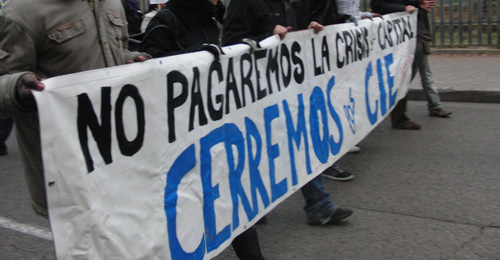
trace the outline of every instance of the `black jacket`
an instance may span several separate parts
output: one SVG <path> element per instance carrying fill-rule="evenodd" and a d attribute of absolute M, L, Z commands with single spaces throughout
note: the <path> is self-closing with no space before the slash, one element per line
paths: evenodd
<path fill-rule="evenodd" d="M 306 29 L 311 21 L 315 21 L 323 25 L 329 25 L 343 23 L 351 16 L 344 14 L 339 14 L 338 11 L 337 5 L 335 0 L 296 0 L 291 3 L 297 15 L 297 19 L 300 29 Z"/>
<path fill-rule="evenodd" d="M 227 14 L 224 20 L 223 35 L 223 45 L 229 45 L 239 43 L 245 38 L 249 38 L 256 41 L 260 41 L 272 35 L 276 25 L 281 25 L 285 27 L 291 26 L 293 31 L 299 29 L 295 13 L 288 0 L 231 0 L 227 10 Z"/>
<path fill-rule="evenodd" d="M 200 50 L 203 43 L 210 43 L 220 45 L 219 39 L 220 33 L 219 25 L 215 18 L 222 19 L 224 8 L 220 2 L 216 7 L 207 0 L 170 0 L 163 9 L 158 12 L 152 19 L 148 25 L 146 32 L 147 37 L 141 44 L 140 51 L 144 51 L 154 57 L 161 57 L 181 53 Z"/>
<path fill-rule="evenodd" d="M 421 41 L 427 41 L 427 42 L 432 40 L 432 35 L 430 25 L 430 21 L 428 15 L 429 12 L 419 7 L 420 0 L 371 0 L 371 7 L 373 12 L 378 13 L 383 15 L 386 14 L 405 11 L 406 6 L 411 5 L 419 9 L 417 26 L 417 39 Z"/>

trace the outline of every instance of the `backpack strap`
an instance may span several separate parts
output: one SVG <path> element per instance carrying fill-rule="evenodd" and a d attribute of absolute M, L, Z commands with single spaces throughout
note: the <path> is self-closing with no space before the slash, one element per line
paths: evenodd
<path fill-rule="evenodd" d="M 170 13 L 173 18 L 173 21 L 175 30 L 174 30 L 170 27 L 164 24 L 160 24 L 155 26 L 149 30 L 145 33 L 140 41 L 140 46 L 147 39 L 154 30 L 161 29 L 166 29 L 172 32 L 174 37 L 174 41 L 180 51 L 186 49 L 179 43 L 178 28 L 178 19 L 176 15 L 170 10 L 168 9 L 163 9 L 165 10 L 169 13 Z"/>

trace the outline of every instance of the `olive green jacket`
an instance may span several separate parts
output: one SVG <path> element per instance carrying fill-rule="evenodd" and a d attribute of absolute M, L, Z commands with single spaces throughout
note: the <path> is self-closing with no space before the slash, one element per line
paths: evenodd
<path fill-rule="evenodd" d="M 47 209 L 40 140 L 38 117 L 37 112 L 29 112 L 17 98 L 15 89 L 21 76 L 29 72 L 37 74 L 41 78 L 47 78 L 94 69 L 124 64 L 128 60 L 133 60 L 141 53 L 135 52 L 130 52 L 126 49 L 128 37 L 125 14 L 120 0 L 9 0 L 4 3 L 0 17 L 0 115 L 15 116 L 16 133 L 22 158 L 28 186 L 35 211 L 40 214 L 47 215 Z"/>

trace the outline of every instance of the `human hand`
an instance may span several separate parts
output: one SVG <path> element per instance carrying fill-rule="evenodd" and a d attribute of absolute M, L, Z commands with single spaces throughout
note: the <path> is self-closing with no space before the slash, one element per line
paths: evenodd
<path fill-rule="evenodd" d="M 141 55 L 136 56 L 134 60 L 135 61 L 129 60 L 127 60 L 126 63 L 129 64 L 136 62 L 141 62 L 145 61 L 149 59 L 149 57 L 143 54 L 139 54 Z"/>
<path fill-rule="evenodd" d="M 311 21 L 308 27 L 308 29 L 313 29 L 315 34 L 319 33 L 324 27 L 324 26 L 314 21 Z"/>
<path fill-rule="evenodd" d="M 36 102 L 32 93 L 32 90 L 39 91 L 44 91 L 45 86 L 35 74 L 31 73 L 27 73 L 21 77 L 18 83 L 16 88 L 17 92 L 16 91 L 17 96 L 22 104 L 30 111 L 36 111 L 37 109 Z"/>
<path fill-rule="evenodd" d="M 421 0 L 420 2 L 420 6 L 421 8 L 426 10 L 429 11 L 436 5 L 435 0 Z"/>
<path fill-rule="evenodd" d="M 410 12 L 408 13 L 413 13 L 416 9 L 414 6 L 408 5 L 405 7 L 405 11 Z"/>
<path fill-rule="evenodd" d="M 357 18 L 353 16 L 349 16 L 349 18 L 347 18 L 346 22 L 350 22 L 354 23 L 355 26 L 358 26 L 358 20 Z"/>
<path fill-rule="evenodd" d="M 273 34 L 278 34 L 282 40 L 285 38 L 287 32 L 291 31 L 292 27 L 288 26 L 289 27 L 284 27 L 280 25 L 276 25 L 273 31 Z"/>
<path fill-rule="evenodd" d="M 361 19 L 371 19 L 369 20 L 373 21 L 373 18 L 376 17 L 383 19 L 383 16 L 377 13 L 371 13 L 370 17 L 369 15 L 363 15 L 362 14 Z"/>
<path fill-rule="evenodd" d="M 219 46 L 215 44 L 208 44 L 206 43 L 202 45 L 201 49 L 209 52 L 215 56 L 213 57 L 217 60 L 220 60 L 220 57 L 225 54 L 220 46 Z"/>

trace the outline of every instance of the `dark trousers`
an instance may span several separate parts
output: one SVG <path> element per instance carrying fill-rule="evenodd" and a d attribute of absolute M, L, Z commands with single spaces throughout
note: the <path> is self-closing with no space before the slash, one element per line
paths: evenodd
<path fill-rule="evenodd" d="M 247 230 L 239 235 L 233 240 L 232 245 L 234 250 L 236 254 L 240 260 L 265 260 L 261 252 L 259 243 L 256 228 L 252 227 Z"/>
<path fill-rule="evenodd" d="M 407 102 L 407 96 L 404 97 L 404 98 L 399 101 L 398 102 L 392 111 L 390 115 L 391 117 L 391 122 L 393 127 L 398 127 L 411 120 L 406 116 Z"/>
<path fill-rule="evenodd" d="M 6 141 L 13 127 L 13 118 L 9 117 L 0 117 L 0 143 L 2 143 Z"/>

